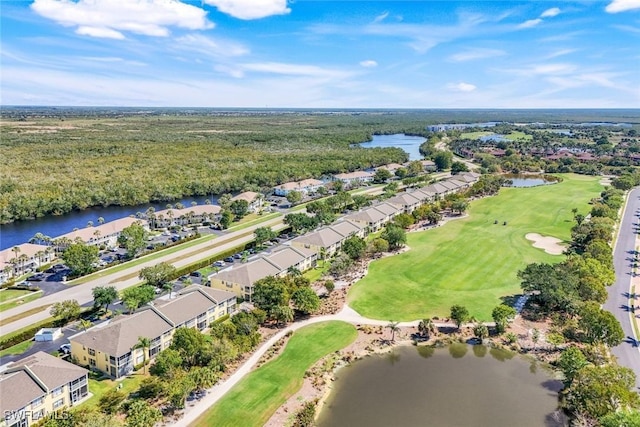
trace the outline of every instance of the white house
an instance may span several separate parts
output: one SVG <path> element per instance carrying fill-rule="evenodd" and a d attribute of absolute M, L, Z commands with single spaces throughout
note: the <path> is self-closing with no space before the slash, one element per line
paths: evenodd
<path fill-rule="evenodd" d="M 123 229 L 137 223 L 148 229 L 148 224 L 146 220 L 130 217 L 126 217 L 97 226 L 80 229 L 75 230 L 69 233 L 64 234 L 53 239 L 55 245 L 60 249 L 64 249 L 71 243 L 79 240 L 88 245 L 113 247 L 117 245 L 117 241 Z"/>
<path fill-rule="evenodd" d="M 0 283 L 4 283 L 12 277 L 17 277 L 29 271 L 32 271 L 41 266 L 50 263 L 56 256 L 54 249 L 50 246 L 26 243 L 0 251 Z"/>
<path fill-rule="evenodd" d="M 338 174 L 334 175 L 334 180 L 342 181 L 345 186 L 356 186 L 361 184 L 366 183 L 372 182 L 374 178 L 374 174 L 370 172 L 364 171 L 356 171 L 354 172 Z"/>

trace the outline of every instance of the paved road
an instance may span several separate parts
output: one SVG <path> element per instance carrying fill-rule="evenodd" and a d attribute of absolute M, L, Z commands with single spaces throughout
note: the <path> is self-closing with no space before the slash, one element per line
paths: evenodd
<path fill-rule="evenodd" d="M 141 282 L 138 278 L 138 273 L 142 268 L 155 265 L 163 261 L 168 262 L 179 268 L 199 260 L 233 248 L 241 244 L 247 243 L 254 239 L 252 232 L 257 227 L 271 226 L 276 232 L 286 227 L 282 222 L 282 216 L 241 230 L 229 233 L 222 237 L 199 244 L 179 251 L 100 278 L 92 280 L 86 283 L 70 287 L 62 291 L 49 295 L 2 313 L 1 317 L 6 319 L 31 309 L 65 300 L 75 299 L 82 305 L 90 303 L 93 299 L 91 289 L 97 286 L 111 285 L 121 290 Z M 48 308 L 30 316 L 25 317 L 0 328 L 0 335 L 4 335 L 46 319 L 50 317 Z M 128 279 L 122 279 L 128 276 L 133 276 Z M 179 257 L 186 257 L 176 261 Z"/>
<path fill-rule="evenodd" d="M 632 265 L 630 259 L 633 255 L 636 247 L 636 225 L 640 220 L 640 188 L 636 188 L 630 192 L 620 225 L 619 233 L 614 251 L 614 265 L 616 276 L 616 282 L 608 289 L 609 297 L 603 308 L 612 312 L 620 322 L 627 339 L 620 345 L 612 349 L 613 354 L 617 357 L 620 364 L 633 369 L 636 374 L 636 386 L 640 388 L 640 353 L 636 336 L 631 322 L 634 321 L 633 314 L 629 312 L 629 295 L 632 276 Z M 636 288 L 636 293 L 640 291 Z"/>

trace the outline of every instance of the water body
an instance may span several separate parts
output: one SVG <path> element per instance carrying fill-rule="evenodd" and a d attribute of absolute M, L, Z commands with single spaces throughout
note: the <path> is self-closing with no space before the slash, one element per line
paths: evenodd
<path fill-rule="evenodd" d="M 480 136 L 478 139 L 484 142 L 492 141 L 497 142 L 509 142 L 510 140 L 503 135 L 499 134 L 489 134 L 491 135 Z"/>
<path fill-rule="evenodd" d="M 403 134 L 394 134 L 392 135 L 373 135 L 373 140 L 357 144 L 365 148 L 375 148 L 379 147 L 383 148 L 394 147 L 402 149 L 409 154 L 409 160 L 420 160 L 424 157 L 419 152 L 419 146 L 427 140 L 425 138 L 417 136 L 410 136 Z"/>
<path fill-rule="evenodd" d="M 503 176 L 509 181 L 503 186 L 510 187 L 533 187 L 543 185 L 555 184 L 557 181 L 545 177 L 541 175 L 528 175 L 508 174 Z"/>
<path fill-rule="evenodd" d="M 333 390 L 319 416 L 318 427 L 348 426 L 353 427 L 416 427 L 420 426 L 455 427 L 465 426 L 520 427 L 565 426 L 564 416 L 556 410 L 561 382 L 553 379 L 548 371 L 538 364 L 510 352 L 465 344 L 456 344 L 448 348 L 437 349 L 421 347 L 406 347 L 394 350 L 391 354 L 368 357 L 340 370 Z"/>
<path fill-rule="evenodd" d="M 199 205 L 204 204 L 206 199 L 217 202 L 217 197 L 213 196 L 187 198 L 177 201 L 171 202 L 152 203 L 134 206 L 120 206 L 94 207 L 79 211 L 74 211 L 58 216 L 47 216 L 33 220 L 19 221 L 7 224 L 0 225 L 0 251 L 26 242 L 38 232 L 54 237 L 73 231 L 74 228 L 83 228 L 87 226 L 88 221 L 93 221 L 94 225 L 98 225 L 98 218 L 103 217 L 106 222 L 133 215 L 139 212 L 145 212 L 149 207 L 153 207 L 157 210 L 165 209 L 168 203 L 175 205 L 178 201 L 186 207 L 191 206 L 191 202 L 195 201 Z"/>

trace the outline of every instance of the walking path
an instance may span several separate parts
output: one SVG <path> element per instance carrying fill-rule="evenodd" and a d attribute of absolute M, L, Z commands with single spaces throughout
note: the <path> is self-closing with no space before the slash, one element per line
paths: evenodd
<path fill-rule="evenodd" d="M 299 329 L 305 326 L 316 323 L 334 320 L 344 321 L 353 324 L 363 324 L 379 326 L 386 326 L 391 322 L 363 317 L 345 303 L 343 309 L 337 314 L 314 317 L 289 325 L 270 338 L 257 349 L 253 355 L 226 380 L 209 389 L 206 396 L 185 409 L 183 417 L 170 425 L 177 427 L 186 427 L 192 424 L 201 415 L 217 402 L 234 386 L 250 372 L 260 359 L 269 349 L 273 345 L 288 333 Z M 404 327 L 415 327 L 419 324 L 420 320 L 408 322 L 400 322 L 397 326 Z M 434 324 L 439 327 L 454 327 L 452 323 L 438 322 Z M 493 325 L 493 323 L 485 323 L 488 325 Z M 467 324 L 466 326 L 471 326 L 474 324 Z"/>

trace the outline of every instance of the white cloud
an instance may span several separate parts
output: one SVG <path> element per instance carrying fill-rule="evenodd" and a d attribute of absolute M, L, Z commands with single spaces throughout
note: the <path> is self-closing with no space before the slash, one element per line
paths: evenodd
<path fill-rule="evenodd" d="M 468 49 L 464 51 L 450 56 L 449 60 L 456 62 L 462 62 L 495 57 L 506 55 L 506 51 L 494 49 L 476 48 L 478 49 Z"/>
<path fill-rule="evenodd" d="M 640 9 L 640 0 L 613 0 L 610 4 L 606 6 L 605 10 L 609 13 L 617 13 L 636 9 Z"/>
<path fill-rule="evenodd" d="M 208 37 L 200 34 L 187 34 L 176 39 L 176 48 L 181 51 L 186 50 L 198 53 L 205 56 L 218 57 L 236 57 L 245 55 L 250 52 L 248 48 L 243 45 L 236 42 Z"/>
<path fill-rule="evenodd" d="M 558 8 L 556 7 L 545 10 L 540 16 L 540 18 L 554 17 L 560 14 L 561 12 L 562 11 Z"/>
<path fill-rule="evenodd" d="M 287 0 L 203 0 L 207 4 L 215 7 L 221 12 L 232 16 L 239 19 L 247 20 L 258 19 L 274 15 L 282 15 L 290 13 L 291 9 L 287 7 Z"/>
<path fill-rule="evenodd" d="M 124 32 L 128 32 L 150 36 L 167 36 L 172 26 L 194 30 L 212 28 L 213 24 L 206 19 L 206 13 L 203 9 L 174 0 L 78 0 L 77 2 L 65 0 L 35 0 L 31 7 L 36 13 L 67 27 L 76 27 L 76 33 L 93 37 L 119 39 L 124 39 Z"/>
<path fill-rule="evenodd" d="M 347 77 L 351 74 L 340 70 L 324 68 L 315 65 L 293 64 L 274 62 L 267 62 L 263 63 L 250 63 L 240 64 L 241 68 L 246 71 L 250 71 L 275 74 L 295 76 L 305 76 L 325 78 L 340 78 Z"/>
<path fill-rule="evenodd" d="M 531 28 L 536 26 L 543 22 L 543 20 L 539 18 L 534 19 L 528 20 L 519 25 L 518 24 L 518 28 Z"/>
<path fill-rule="evenodd" d="M 377 67 L 378 63 L 376 61 L 372 60 L 364 60 L 359 63 L 362 67 L 369 68 Z"/>
<path fill-rule="evenodd" d="M 373 21 L 373 23 L 378 23 L 382 21 L 388 17 L 389 16 L 389 12 L 386 12 L 385 10 L 385 12 L 377 16 L 376 17 Z"/>
<path fill-rule="evenodd" d="M 449 89 L 461 92 L 472 92 L 476 90 L 478 88 L 474 85 L 469 83 L 461 82 L 460 83 L 450 84 L 447 86 Z"/>

